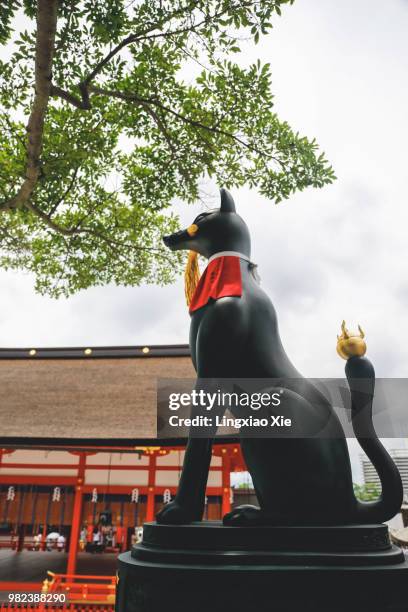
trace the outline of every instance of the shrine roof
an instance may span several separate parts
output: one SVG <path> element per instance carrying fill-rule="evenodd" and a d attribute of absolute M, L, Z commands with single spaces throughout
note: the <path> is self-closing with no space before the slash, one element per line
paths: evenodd
<path fill-rule="evenodd" d="M 29 440 L 33 443 L 80 443 L 109 444 L 113 442 L 123 444 L 150 441 L 156 439 L 156 383 L 158 378 L 194 378 L 195 374 L 191 361 L 188 345 L 149 345 L 104 347 L 33 348 L 0 348 L 0 401 L 1 443 L 18 443 Z"/>

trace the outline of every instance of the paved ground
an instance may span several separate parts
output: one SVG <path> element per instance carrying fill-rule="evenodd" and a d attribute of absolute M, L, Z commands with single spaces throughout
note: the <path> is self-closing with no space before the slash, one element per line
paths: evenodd
<path fill-rule="evenodd" d="M 9 550 L 0 550 L 0 581 L 41 582 L 45 579 L 47 570 L 57 573 L 65 573 L 66 569 L 67 554 L 55 551 L 49 552 L 23 551 L 19 553 Z M 116 574 L 116 555 L 112 554 L 101 554 L 79 553 L 78 558 L 77 573 L 80 574 L 111 576 Z"/>

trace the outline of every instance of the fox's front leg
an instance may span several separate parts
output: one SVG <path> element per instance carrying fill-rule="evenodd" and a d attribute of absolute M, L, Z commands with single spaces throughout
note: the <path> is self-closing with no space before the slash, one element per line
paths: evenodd
<path fill-rule="evenodd" d="M 168 504 L 157 514 L 156 519 L 158 523 L 169 524 L 183 524 L 202 520 L 205 503 L 205 494 L 212 453 L 212 439 L 206 438 L 190 438 L 186 449 L 182 473 L 177 494 L 174 500 Z"/>
<path fill-rule="evenodd" d="M 182 472 L 176 497 L 159 512 L 156 517 L 158 523 L 173 524 L 181 524 L 202 520 L 205 504 L 205 499 L 208 476 L 211 461 L 213 440 L 217 432 L 216 418 L 222 417 L 225 411 L 224 407 L 215 403 L 207 414 L 212 417 L 212 425 L 205 429 L 206 437 L 194 437 L 194 428 L 190 428 L 190 435 L 186 449 Z M 206 393 L 212 394 L 217 393 L 219 383 L 211 381 L 198 379 L 195 391 L 202 390 Z M 191 418 L 202 415 L 205 410 L 205 406 L 194 406 L 191 412 Z"/>
<path fill-rule="evenodd" d="M 246 340 L 245 333 L 246 318 L 236 298 L 223 298 L 214 303 L 201 322 L 199 332 L 197 336 L 197 369 L 198 379 L 196 389 L 204 388 L 206 392 L 210 391 L 217 392 L 217 386 L 213 381 L 219 378 L 233 378 L 237 376 L 238 366 Z M 156 517 L 158 523 L 179 524 L 202 520 L 205 503 L 205 495 L 209 469 L 211 460 L 213 439 L 218 428 L 214 426 L 208 433 L 208 438 L 196 438 L 190 437 L 187 447 L 178 491 L 174 501 L 164 507 Z M 215 404 L 211 412 L 215 424 L 215 416 L 222 417 L 225 411 L 223 406 Z"/>

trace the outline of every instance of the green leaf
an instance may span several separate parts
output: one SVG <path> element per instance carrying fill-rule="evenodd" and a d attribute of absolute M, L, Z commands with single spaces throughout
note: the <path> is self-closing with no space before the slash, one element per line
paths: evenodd
<path fill-rule="evenodd" d="M 60 2 L 52 72 L 53 84 L 65 91 L 64 97 L 49 96 L 44 122 L 38 180 L 29 202 L 16 209 L 6 206 L 22 185 L 26 174 L 27 121 L 32 109 L 35 82 L 36 2 L 31 0 L 4 3 L 0 7 L 0 43 L 11 45 L 11 59 L 0 61 L 0 267 L 34 273 L 38 292 L 53 296 L 70 295 L 88 287 L 110 283 L 125 285 L 173 282 L 182 267 L 183 255 L 171 253 L 162 246 L 161 235 L 177 230 L 179 222 L 170 210 L 174 202 L 192 203 L 198 199 L 203 178 L 212 177 L 220 184 L 235 188 L 247 185 L 277 203 L 308 187 L 324 187 L 335 180 L 334 171 L 315 142 L 297 134 L 274 113 L 269 64 L 259 61 L 247 68 L 233 62 L 234 54 L 241 52 L 243 39 L 252 38 L 255 45 L 270 28 L 274 11 L 279 15 L 285 0 L 239 4 L 223 0 L 170 0 L 163 2 L 116 0 L 73 0 Z M 82 82 L 98 67 L 89 92 L 90 108 L 80 108 Z M 18 23 L 19 10 L 24 10 L 31 27 L 12 34 Z"/>

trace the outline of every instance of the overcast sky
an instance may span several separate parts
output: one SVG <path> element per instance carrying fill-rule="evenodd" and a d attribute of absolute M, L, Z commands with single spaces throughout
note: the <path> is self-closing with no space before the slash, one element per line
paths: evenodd
<path fill-rule="evenodd" d="M 258 263 L 263 286 L 273 300 L 278 314 L 283 342 L 293 362 L 306 376 L 343 376 L 344 365 L 335 352 L 336 337 L 343 317 L 351 328 L 360 322 L 367 335 L 368 353 L 376 368 L 378 376 L 405 377 L 408 371 L 407 320 L 408 283 L 407 266 L 407 161 L 406 144 L 408 140 L 408 2 L 401 0 L 297 0 L 293 6 L 285 9 L 271 35 L 250 51 L 251 56 L 271 63 L 276 111 L 296 130 L 317 140 L 334 166 L 338 179 L 334 185 L 320 190 L 310 189 L 277 206 L 245 188 L 234 192 L 238 210 L 250 227 L 253 243 L 253 260 Z M 187 343 L 189 318 L 186 310 L 181 280 L 171 287 L 101 288 L 85 291 L 69 299 L 51 300 L 34 294 L 32 277 L 21 274 L 0 271 L 2 307 L 0 313 L 0 346 L 36 346 Z M 183 211 L 184 222 L 189 223 L 200 209 L 199 205 Z"/>

